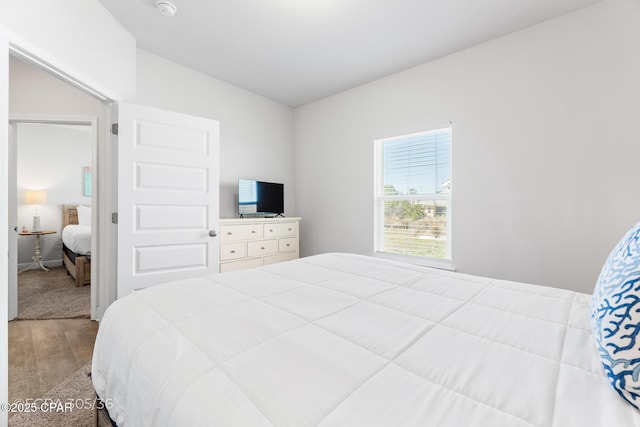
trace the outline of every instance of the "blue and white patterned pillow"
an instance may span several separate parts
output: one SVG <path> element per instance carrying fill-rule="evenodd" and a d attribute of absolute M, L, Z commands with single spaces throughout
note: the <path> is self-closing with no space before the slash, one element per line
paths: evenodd
<path fill-rule="evenodd" d="M 638 410 L 640 406 L 640 222 L 627 233 L 612 251 L 602 269 L 592 297 L 591 306 L 592 323 L 596 342 L 604 369 L 612 386 L 618 394 Z"/>

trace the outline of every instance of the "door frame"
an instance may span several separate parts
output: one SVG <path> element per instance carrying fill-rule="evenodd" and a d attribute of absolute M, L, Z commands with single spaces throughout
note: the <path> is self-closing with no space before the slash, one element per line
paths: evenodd
<path fill-rule="evenodd" d="M 98 133 L 98 142 L 97 147 L 93 152 L 93 163 L 96 169 L 93 175 L 95 185 L 96 196 L 93 202 L 97 208 L 93 210 L 94 237 L 97 242 L 97 250 L 99 254 L 99 268 L 92 269 L 92 280 L 95 284 L 92 294 L 92 317 L 98 320 L 102 318 L 105 310 L 115 299 L 116 279 L 115 275 L 116 265 L 115 257 L 116 253 L 116 227 L 111 221 L 111 213 L 116 211 L 117 203 L 117 189 L 113 185 L 117 171 L 117 164 L 114 158 L 114 154 L 118 147 L 113 144 L 114 137 L 111 133 L 111 122 L 113 110 L 117 111 L 117 107 L 113 100 L 102 93 L 93 89 L 90 84 L 83 83 L 82 76 L 72 71 L 65 72 L 53 65 L 41 59 L 39 55 L 28 49 L 14 43 L 10 38 L 6 38 L 7 60 L 13 56 L 45 71 L 59 79 L 63 82 L 84 92 L 93 97 L 102 103 L 102 110 L 93 131 Z M 0 294 L 7 295 L 7 289 L 0 286 Z M 8 72 L 7 81 L 1 84 L 8 84 Z"/>
<path fill-rule="evenodd" d="M 98 297 L 96 318 L 100 320 L 108 304 L 115 300 L 115 246 L 111 240 L 115 238 L 115 229 L 109 220 L 110 214 L 114 209 L 117 196 L 110 180 L 117 169 L 112 157 L 111 141 L 109 121 L 112 108 L 112 99 L 98 91 L 88 92 L 85 88 L 92 89 L 90 84 L 83 84 L 83 75 L 73 68 L 65 73 L 41 60 L 40 56 L 27 49 L 17 46 L 11 36 L 0 26 L 0 98 L 5 100 L 0 106 L 0 193 L 8 194 L 9 118 L 9 59 L 11 55 L 21 57 L 21 53 L 26 54 L 33 64 L 46 70 L 67 83 L 78 87 L 102 102 L 104 107 L 100 122 L 96 126 L 100 141 L 99 148 L 94 153 L 100 160 L 100 165 L 96 164 L 101 170 L 98 178 L 99 188 L 96 193 L 100 199 L 98 219 L 99 236 L 104 236 L 98 243 L 101 255 L 100 270 L 96 272 L 98 287 L 95 293 Z M 8 402 L 8 304 L 0 304 L 0 402 Z M 8 251 L 9 228 L 8 219 L 8 195 L 0 204 L 0 253 Z M 3 279 L 8 276 L 8 257 L 0 260 L 0 295 L 8 295 L 8 281 Z M 7 411 L 0 411 L 0 425 L 7 425 Z"/>
<path fill-rule="evenodd" d="M 9 135 L 8 128 L 9 104 L 8 100 L 9 94 L 9 38 L 0 26 L 0 99 L 4 100 L 0 105 L 0 194 L 7 194 L 8 188 L 8 162 L 9 150 L 8 143 Z M 8 402 L 8 305 L 3 303 L 0 307 L 0 403 Z M 9 229 L 8 224 L 8 199 L 0 203 L 0 253 L 8 252 Z M 0 295 L 8 295 L 7 280 L 3 280 L 8 274 L 8 257 L 2 256 L 0 260 Z M 0 425 L 8 425 L 8 413 L 0 410 Z"/>
<path fill-rule="evenodd" d="M 98 159 L 99 140 L 98 117 L 92 116 L 61 116 L 18 115 L 9 117 L 10 136 L 9 143 L 9 188 L 8 195 L 10 230 L 17 226 L 17 154 L 19 133 L 17 128 L 19 124 L 82 125 L 91 127 L 91 138 L 92 156 L 91 160 L 92 174 L 92 188 L 98 189 L 98 177 L 100 170 Z M 100 269 L 100 258 L 98 244 L 99 227 L 94 226 L 92 232 L 92 241 L 91 245 L 92 263 L 90 289 L 91 319 L 95 321 L 98 317 L 98 296 L 100 287 L 97 273 Z M 9 293 L 9 320 L 13 320 L 17 314 L 17 233 L 15 232 L 10 235 L 9 247 L 10 251 L 9 262 Z M 92 224 L 99 224 L 99 196 L 96 194 L 91 197 L 92 217 Z"/>

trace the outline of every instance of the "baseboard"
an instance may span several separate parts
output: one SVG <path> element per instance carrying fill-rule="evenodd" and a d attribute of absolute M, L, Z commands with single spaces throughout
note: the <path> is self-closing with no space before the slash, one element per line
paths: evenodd
<path fill-rule="evenodd" d="M 62 259 L 59 260 L 52 260 L 42 261 L 43 265 L 47 267 L 56 267 L 64 265 Z M 18 269 L 19 271 L 32 265 L 32 262 L 28 262 L 26 263 L 19 263 L 18 265 Z"/>

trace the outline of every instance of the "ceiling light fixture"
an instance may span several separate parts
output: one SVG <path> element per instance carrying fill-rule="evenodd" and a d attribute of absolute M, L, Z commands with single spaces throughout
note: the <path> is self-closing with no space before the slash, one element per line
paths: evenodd
<path fill-rule="evenodd" d="M 170 17 L 173 16 L 177 11 L 177 10 L 176 6 L 172 3 L 168 1 L 163 0 L 159 0 L 156 2 L 156 6 L 162 15 Z"/>

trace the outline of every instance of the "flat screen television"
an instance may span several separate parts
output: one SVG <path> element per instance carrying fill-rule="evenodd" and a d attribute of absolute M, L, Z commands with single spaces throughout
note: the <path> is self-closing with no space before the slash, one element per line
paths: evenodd
<path fill-rule="evenodd" d="M 240 216 L 247 215 L 284 215 L 284 199 L 283 184 L 259 181 L 253 180 L 239 179 L 238 190 L 238 208 Z"/>

